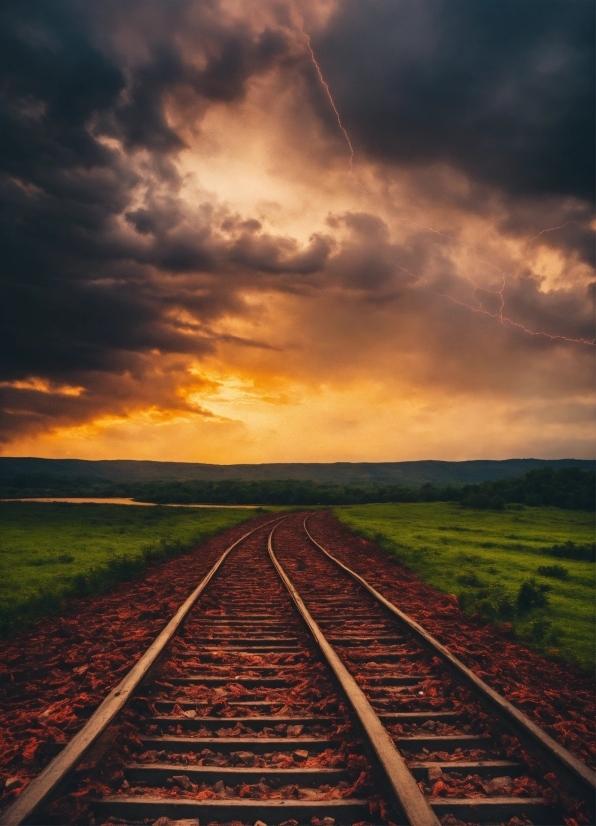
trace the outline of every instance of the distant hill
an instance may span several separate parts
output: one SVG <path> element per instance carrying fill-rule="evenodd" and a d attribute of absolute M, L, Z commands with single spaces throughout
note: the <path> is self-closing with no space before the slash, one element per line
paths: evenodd
<path fill-rule="evenodd" d="M 557 468 L 577 466 L 584 470 L 594 470 L 594 462 L 590 460 L 572 459 L 543 460 L 537 459 L 479 460 L 456 462 L 429 460 L 405 462 L 355 463 L 346 462 L 328 463 L 286 463 L 222 465 L 194 463 L 123 460 L 90 461 L 75 459 L 51 459 L 8 457 L 0 457 L 0 483 L 17 482 L 21 485 L 33 477 L 59 480 L 76 479 L 114 483 L 161 481 L 287 480 L 291 479 L 343 485 L 390 485 L 418 486 L 427 483 L 438 485 L 469 484 L 518 477 L 532 470 L 547 467 Z"/>

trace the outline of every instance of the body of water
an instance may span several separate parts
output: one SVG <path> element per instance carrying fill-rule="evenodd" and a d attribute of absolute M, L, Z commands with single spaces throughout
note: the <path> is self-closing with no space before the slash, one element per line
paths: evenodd
<path fill-rule="evenodd" d="M 1 499 L 0 501 L 8 501 L 54 503 L 93 504 L 130 505 L 139 506 L 155 506 L 157 503 L 143 502 L 136 501 L 130 498 L 125 498 L 115 497 L 111 498 L 89 497 L 39 497 L 33 498 Z M 173 503 L 165 505 L 171 507 L 202 508 L 230 508 L 253 509 L 260 507 L 259 505 L 236 505 L 214 504 L 178 504 Z"/>

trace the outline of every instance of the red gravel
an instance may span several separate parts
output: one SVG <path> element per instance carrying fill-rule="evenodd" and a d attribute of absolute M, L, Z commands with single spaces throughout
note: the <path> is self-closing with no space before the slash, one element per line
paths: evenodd
<path fill-rule="evenodd" d="M 459 609 L 456 597 L 439 593 L 422 581 L 373 543 L 355 536 L 328 510 L 310 517 L 309 527 L 315 539 L 332 554 L 362 576 L 390 601 L 417 621 L 478 675 L 508 699 L 566 748 L 590 766 L 596 765 L 596 687 L 593 679 L 570 666 L 549 661 L 520 644 L 511 640 L 500 630 L 479 620 L 465 617 Z"/>
<path fill-rule="evenodd" d="M 0 642 L 0 809 L 8 805 L 19 791 L 19 786 L 6 791 L 5 785 L 8 778 L 19 778 L 21 788 L 47 764 L 57 750 L 56 745 L 67 743 L 81 727 L 107 694 L 123 677 L 149 646 L 192 589 L 198 584 L 226 547 L 252 527 L 271 520 L 272 514 L 265 514 L 207 539 L 196 551 L 153 566 L 137 581 L 122 584 L 106 595 L 73 600 L 61 617 L 50 618 L 40 621 L 33 629 Z"/>
<path fill-rule="evenodd" d="M 269 769 L 330 766 L 348 771 L 348 779 L 312 790 L 319 801 L 372 795 L 371 804 L 380 805 L 359 733 L 354 731 L 329 670 L 318 658 L 313 642 L 267 556 L 266 531 L 261 531 L 237 548 L 190 614 L 180 635 L 176 636 L 166 654 L 142 689 L 143 697 L 121 715 L 121 723 L 105 758 L 88 756 L 70 793 L 60 796 L 45 813 L 48 823 L 109 823 L 109 808 L 94 816 L 89 808 L 90 799 L 113 795 L 123 800 L 157 796 L 166 802 L 224 800 L 230 797 L 263 800 L 300 799 L 300 786 L 307 785 L 292 777 L 281 785 L 267 783 L 267 779 L 235 782 L 208 778 L 194 783 L 180 767 L 236 767 L 244 765 Z M 297 641 L 299 652 L 239 653 L 222 646 L 208 654 L 202 649 L 205 639 L 217 647 L 223 630 L 218 621 L 223 618 L 244 621 L 241 627 L 227 628 L 224 634 L 243 639 L 268 629 L 250 617 L 252 604 L 284 623 L 284 635 Z M 264 737 L 279 743 L 280 752 L 273 745 L 268 751 L 250 750 L 250 744 L 238 742 L 239 752 L 201 746 L 167 753 L 156 744 L 151 748 L 139 738 L 143 735 L 182 735 L 204 738 Z M 269 713 L 314 716 L 331 712 L 340 719 L 330 724 L 289 725 L 282 719 L 268 726 L 251 726 L 264 712 L 256 707 L 230 705 L 236 701 L 273 703 Z M 157 763 L 172 762 L 171 780 L 164 778 L 123 785 L 125 764 Z M 294 758 L 298 751 L 283 749 L 287 737 L 318 736 L 325 734 L 338 743 L 322 752 L 303 751 L 304 760 Z M 174 678 L 187 676 L 189 672 L 211 673 L 229 680 L 224 685 L 172 684 Z M 258 685 L 259 667 L 275 667 L 278 676 L 288 676 L 292 682 L 287 686 Z M 189 704 L 191 715 L 197 723 L 206 715 L 206 725 L 187 727 Z M 257 684 L 244 685 L 244 677 L 257 678 Z M 225 718 L 241 716 L 245 721 L 233 723 Z M 208 721 L 214 716 L 220 720 L 218 727 Z M 166 700 L 170 708 L 156 708 Z M 250 606 L 244 602 L 250 594 Z M 175 819 L 166 822 L 181 824 Z"/>
<path fill-rule="evenodd" d="M 20 778 L 21 788 L 49 762 L 59 744 L 66 743 L 148 647 L 170 617 L 230 543 L 252 527 L 272 519 L 268 513 L 230 529 L 204 542 L 197 551 L 154 566 L 136 582 L 123 584 L 107 595 L 73 601 L 61 617 L 46 619 L 27 632 L 0 642 L 0 810 L 12 801 L 19 788 L 4 791 L 7 778 Z M 354 536 L 329 512 L 319 512 L 309 520 L 314 537 L 339 558 L 367 579 L 373 586 L 420 623 L 477 673 L 582 760 L 593 766 L 596 762 L 594 681 L 568 666 L 552 663 L 509 639 L 498 630 L 462 615 L 454 597 L 438 593 L 393 561 L 374 544 Z"/>

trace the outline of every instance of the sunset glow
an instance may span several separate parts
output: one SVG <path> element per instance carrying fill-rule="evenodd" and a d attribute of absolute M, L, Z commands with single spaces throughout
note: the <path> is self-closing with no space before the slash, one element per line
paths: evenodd
<path fill-rule="evenodd" d="M 385 460 L 592 456 L 594 395 L 593 254 L 590 149 L 582 156 L 582 111 L 591 95 L 584 77 L 592 46 L 583 32 L 592 5 L 578 0 L 571 14 L 554 2 L 548 14 L 518 19 L 524 36 L 509 39 L 513 3 L 494 4 L 489 21 L 469 20 L 448 3 L 276 2 L 149 2 L 101 3 L 83 21 L 69 4 L 29 19 L 26 34 L 17 7 L 9 19 L 23 56 L 14 66 L 14 133 L 46 153 L 48 167 L 9 154 L 1 183 L 12 210 L 5 229 L 10 286 L 1 392 L 3 415 L 2 455 L 150 459 L 207 462 L 381 461 Z M 73 74 L 88 72 L 83 92 L 60 98 L 66 65 Z M 26 72 L 33 54 L 48 76 L 44 88 Z M 565 123 L 575 130 L 573 158 L 568 151 Z M 463 42 L 479 44 L 462 57 Z M 452 41 L 448 49 L 440 33 L 449 30 Z M 494 48 L 487 62 L 477 55 Z"/>

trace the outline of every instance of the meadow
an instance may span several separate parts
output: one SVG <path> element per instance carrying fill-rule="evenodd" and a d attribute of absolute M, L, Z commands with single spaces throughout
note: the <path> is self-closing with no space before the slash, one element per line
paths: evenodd
<path fill-rule="evenodd" d="M 116 583 L 139 575 L 147 564 L 177 555 L 197 545 L 205 538 L 254 516 L 254 511 L 245 509 L 198 509 L 110 505 L 18 502 L 0 502 L 0 633 L 5 634 L 29 625 L 40 617 L 60 610 L 63 599 L 106 591 Z"/>
<path fill-rule="evenodd" d="M 360 505 L 334 508 L 336 515 L 354 532 L 376 542 L 429 584 L 441 592 L 457 595 L 464 612 L 480 614 L 495 624 L 510 623 L 514 634 L 536 650 L 585 668 L 593 668 L 595 645 L 595 566 L 593 561 L 594 513 L 547 507 L 509 506 L 499 511 L 465 509 L 454 503 L 435 502 Z"/>

